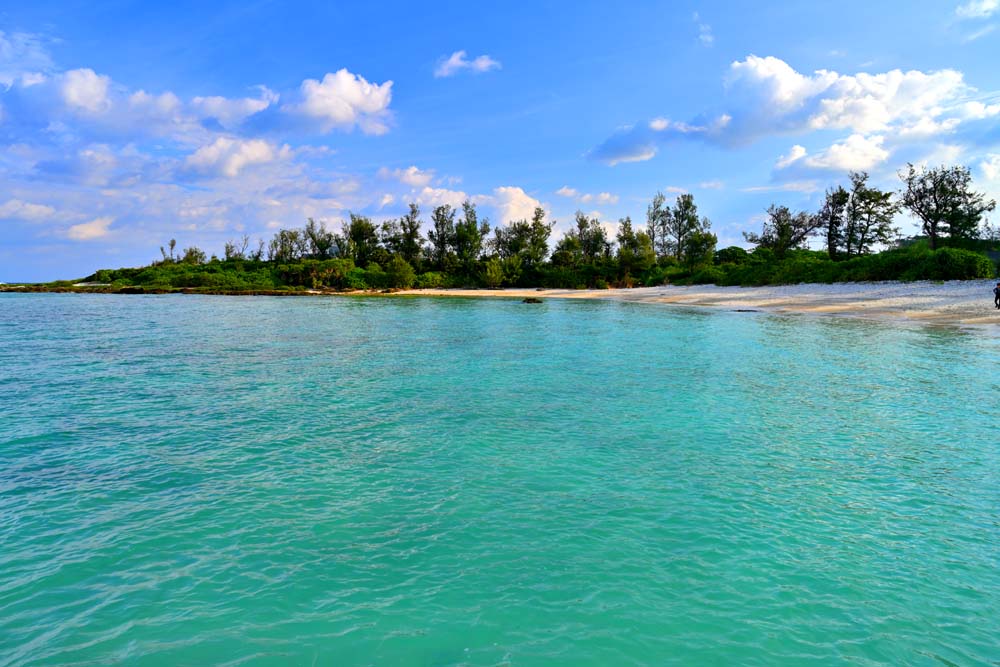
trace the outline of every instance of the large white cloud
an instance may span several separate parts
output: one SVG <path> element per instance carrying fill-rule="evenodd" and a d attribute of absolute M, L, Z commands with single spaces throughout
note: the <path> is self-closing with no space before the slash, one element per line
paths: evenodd
<path fill-rule="evenodd" d="M 866 136 L 859 134 L 852 134 L 847 139 L 836 143 L 815 155 L 809 155 L 805 148 L 799 145 L 793 146 L 788 155 L 780 157 L 775 168 L 786 169 L 795 166 L 804 166 L 814 169 L 842 172 L 855 171 L 867 171 L 879 165 L 889 157 L 889 153 L 883 146 L 886 138 L 876 135 Z"/>
<path fill-rule="evenodd" d="M 110 78 L 99 74 L 88 68 L 67 71 L 62 77 L 61 92 L 66 105 L 72 109 L 81 110 L 92 113 L 98 113 L 108 110 L 111 105 L 109 94 Z"/>
<path fill-rule="evenodd" d="M 350 129 L 356 126 L 367 134 L 383 134 L 388 131 L 389 113 L 388 109 L 391 99 L 392 80 L 379 84 L 370 83 L 364 78 L 345 69 L 341 69 L 334 73 L 327 73 L 322 80 L 306 79 L 301 86 L 302 103 L 283 107 L 289 111 L 301 114 L 318 122 L 323 132 L 335 129 Z"/>
<path fill-rule="evenodd" d="M 511 186 L 502 186 L 494 189 L 493 196 L 493 203 L 498 213 L 499 221 L 505 224 L 521 220 L 530 220 L 536 208 L 542 206 L 541 202 L 527 194 L 521 187 Z"/>
<path fill-rule="evenodd" d="M 971 98 L 978 92 L 966 83 L 961 72 L 949 69 L 925 72 L 896 70 L 880 73 L 841 74 L 828 70 L 818 70 L 810 74 L 800 73 L 780 58 L 751 56 L 732 63 L 725 78 L 727 110 L 705 115 L 690 122 L 683 122 L 661 117 L 620 130 L 592 152 L 592 157 L 611 164 L 651 159 L 663 145 L 672 140 L 695 139 L 730 147 L 746 144 L 761 137 L 786 134 L 807 134 L 817 131 L 846 131 L 848 135 L 883 136 L 887 145 L 936 137 L 957 131 L 962 124 L 993 119 L 1000 116 L 1000 105 L 988 105 Z M 843 149 L 832 146 L 827 150 L 843 154 Z M 859 139 L 850 142 L 857 147 Z"/>
<path fill-rule="evenodd" d="M 278 159 L 285 159 L 291 156 L 291 149 L 287 146 L 278 147 L 271 143 L 260 139 L 241 139 L 226 137 L 220 137 L 211 144 L 200 148 L 187 158 L 186 165 L 194 170 L 211 173 L 217 173 L 230 178 L 237 177 L 245 167 L 258 164 L 265 164 Z"/>

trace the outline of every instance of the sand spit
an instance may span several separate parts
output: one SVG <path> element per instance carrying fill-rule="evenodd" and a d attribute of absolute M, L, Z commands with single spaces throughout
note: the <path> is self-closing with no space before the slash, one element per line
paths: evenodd
<path fill-rule="evenodd" d="M 886 319 L 902 319 L 945 324 L 1000 324 L 1000 311 L 994 307 L 992 290 L 997 281 L 990 280 L 970 281 L 809 284 L 757 287 L 719 287 L 714 285 L 649 287 L 628 289 L 584 290 L 538 289 L 438 289 L 408 290 L 396 293 L 409 295 L 472 297 L 617 299 L 625 301 L 711 307 L 735 310 L 756 309 L 775 312 L 830 314 Z"/>

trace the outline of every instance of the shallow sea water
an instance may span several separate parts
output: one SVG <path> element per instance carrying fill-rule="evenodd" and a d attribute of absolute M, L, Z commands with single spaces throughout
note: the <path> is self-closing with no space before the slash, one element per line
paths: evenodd
<path fill-rule="evenodd" d="M 1000 335 L 989 329 L 974 331 L 835 318 L 678 309 L 645 304 L 548 300 L 534 307 L 509 300 L 62 295 L 0 294 L 0 665 L 1000 665 Z"/>

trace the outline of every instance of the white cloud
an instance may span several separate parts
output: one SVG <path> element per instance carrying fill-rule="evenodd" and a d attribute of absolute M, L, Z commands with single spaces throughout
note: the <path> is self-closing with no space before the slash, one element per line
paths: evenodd
<path fill-rule="evenodd" d="M 386 193 L 382 197 L 379 203 L 379 210 L 394 203 L 396 198 L 391 194 Z"/>
<path fill-rule="evenodd" d="M 404 169 L 399 168 L 391 170 L 384 166 L 378 170 L 378 177 L 385 179 L 393 179 L 410 186 L 415 187 L 424 187 L 429 185 L 434 176 L 434 170 L 421 170 L 415 166 L 411 166 Z"/>
<path fill-rule="evenodd" d="M 693 14 L 693 20 L 696 24 L 699 32 L 698 39 L 703 46 L 712 46 L 714 42 L 714 36 L 710 25 L 701 21 L 698 11 Z"/>
<path fill-rule="evenodd" d="M 712 180 L 708 181 L 699 182 L 698 187 L 702 189 L 715 190 L 720 190 L 724 189 L 725 185 L 721 180 Z"/>
<path fill-rule="evenodd" d="M 988 154 L 980 164 L 980 169 L 985 180 L 990 181 L 1000 181 L 1000 154 Z"/>
<path fill-rule="evenodd" d="M 389 80 L 382 84 L 372 84 L 362 77 L 351 73 L 346 69 L 341 69 L 334 73 L 327 73 L 321 81 L 306 79 L 301 86 L 302 103 L 295 105 L 286 105 L 283 109 L 319 121 L 322 131 L 327 132 L 335 128 L 349 130 L 358 125 L 364 133 L 379 135 L 388 131 L 389 107 L 393 82 Z"/>
<path fill-rule="evenodd" d="M 994 24 L 989 24 L 965 36 L 962 41 L 965 43 L 970 43 L 994 32 L 997 26 Z"/>
<path fill-rule="evenodd" d="M 88 222 L 71 226 L 67 231 L 67 236 L 72 239 L 85 241 L 97 239 L 106 236 L 109 232 L 109 227 L 115 219 L 111 217 L 100 217 Z"/>
<path fill-rule="evenodd" d="M 202 117 L 216 119 L 224 128 L 231 129 L 237 126 L 247 118 L 266 109 L 278 101 L 279 95 L 266 87 L 260 86 L 260 96 L 256 98 L 247 97 L 234 99 L 218 96 L 196 97 L 192 99 L 191 104 L 194 110 Z"/>
<path fill-rule="evenodd" d="M 960 18 L 967 19 L 977 19 L 988 18 L 1000 8 L 1000 0 L 972 0 L 964 4 L 958 6 L 955 11 L 956 15 Z"/>
<path fill-rule="evenodd" d="M 595 194 L 581 192 L 574 188 L 564 186 L 555 192 L 556 195 L 573 199 L 579 202 L 587 204 L 595 203 L 600 204 L 616 204 L 619 200 L 619 196 L 608 192 L 602 192 Z"/>
<path fill-rule="evenodd" d="M 188 167 L 200 172 L 218 173 L 230 178 L 236 177 L 247 166 L 262 164 L 289 157 L 292 150 L 286 145 L 279 148 L 269 142 L 259 139 L 238 139 L 226 137 L 220 137 L 211 144 L 200 148 L 187 158 L 186 163 Z"/>
<path fill-rule="evenodd" d="M 441 60 L 434 72 L 436 78 L 450 77 L 464 70 L 481 73 L 501 68 L 501 63 L 486 55 L 481 55 L 470 61 L 467 57 L 467 53 L 463 49 L 455 52 L 450 56 Z"/>
<path fill-rule="evenodd" d="M 27 202 L 17 199 L 11 199 L 0 206 L 0 219 L 38 221 L 50 218 L 55 214 L 55 209 L 46 205 Z"/>
<path fill-rule="evenodd" d="M 780 170 L 796 165 L 818 170 L 847 171 L 867 171 L 885 161 L 889 156 L 889 152 L 883 148 L 884 137 L 876 135 L 867 137 L 860 134 L 853 134 L 843 141 L 835 143 L 823 151 L 815 155 L 808 155 L 806 149 L 799 145 L 793 146 L 788 155 L 781 157 L 775 166 Z"/>
<path fill-rule="evenodd" d="M 802 145 L 793 145 L 788 154 L 780 156 L 775 166 L 779 169 L 783 169 L 791 165 L 806 156 L 807 150 Z"/>
<path fill-rule="evenodd" d="M 606 192 L 602 192 L 597 194 L 584 194 L 580 197 L 580 201 L 584 203 L 590 203 L 594 202 L 600 204 L 616 204 L 619 200 L 619 196 Z"/>
<path fill-rule="evenodd" d="M 434 207 L 444 205 L 448 205 L 454 208 L 458 208 L 468 197 L 465 192 L 438 188 L 424 187 L 417 196 L 417 203 L 423 206 Z"/>
<path fill-rule="evenodd" d="M 857 144 L 849 135 L 885 136 L 885 151 L 904 142 L 923 141 L 959 131 L 960 126 L 1000 112 L 974 99 L 976 89 L 967 84 L 962 73 L 951 69 L 933 71 L 897 70 L 874 74 L 865 72 L 849 75 L 821 69 L 809 74 L 800 73 L 780 58 L 751 56 L 732 63 L 724 81 L 729 112 L 702 115 L 690 123 L 660 117 L 619 130 L 591 153 L 592 157 L 612 165 L 622 162 L 649 160 L 668 141 L 680 139 L 695 139 L 726 147 L 737 147 L 767 136 L 841 130 L 849 134 L 844 140 Z"/>
<path fill-rule="evenodd" d="M 92 69 L 83 68 L 65 72 L 62 78 L 61 92 L 64 101 L 70 108 L 94 113 L 98 113 L 108 110 L 111 104 L 108 94 L 110 82 L 110 77 L 96 74 Z"/>
<path fill-rule="evenodd" d="M 53 70 L 52 60 L 44 46 L 44 39 L 38 35 L 20 32 L 8 33 L 0 30 L 0 86 L 9 87 L 19 80 L 28 85 L 39 82 L 39 78 Z"/>
<path fill-rule="evenodd" d="M 505 224 L 521 220 L 530 220 L 534 213 L 535 208 L 542 206 L 541 202 L 524 192 L 522 188 L 514 186 L 503 186 L 494 189 L 493 199 L 499 215 L 500 221 Z"/>

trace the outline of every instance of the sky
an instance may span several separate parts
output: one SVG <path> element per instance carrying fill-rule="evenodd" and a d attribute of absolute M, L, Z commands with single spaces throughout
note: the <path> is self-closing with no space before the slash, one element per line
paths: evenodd
<path fill-rule="evenodd" d="M 742 231 L 758 230 L 770 203 L 815 211 L 828 187 L 846 182 L 850 170 L 867 170 L 876 186 L 899 189 L 898 171 L 908 163 L 968 165 L 976 188 L 1000 199 L 1000 0 L 808 3 L 770 2 L 564 2 L 524 3 L 172 2 L 0 0 L 0 282 L 82 278 L 97 269 L 149 264 L 169 240 L 221 255 L 224 242 L 247 235 L 268 239 L 278 228 L 301 227 L 310 216 L 338 228 L 351 211 L 379 220 L 400 216 L 414 200 L 428 221 L 432 207 L 471 199 L 495 226 L 528 217 L 540 205 L 556 223 L 555 238 L 571 225 L 576 211 L 599 216 L 611 232 L 624 215 L 643 226 L 647 204 L 658 190 L 672 198 L 689 191 L 723 246 L 743 243 Z M 902 233 L 915 233 L 913 221 L 900 217 Z"/>

